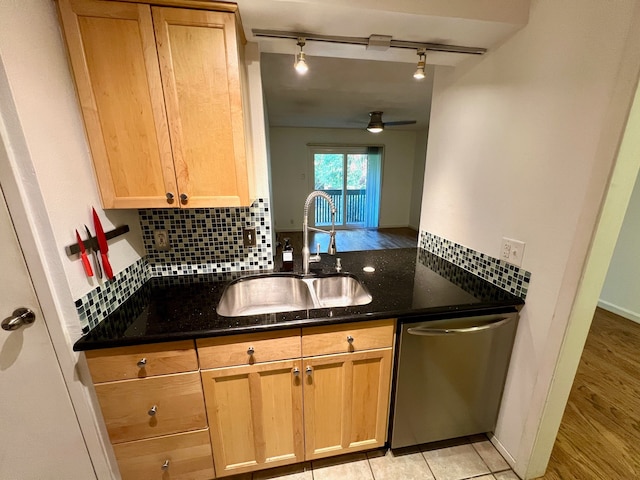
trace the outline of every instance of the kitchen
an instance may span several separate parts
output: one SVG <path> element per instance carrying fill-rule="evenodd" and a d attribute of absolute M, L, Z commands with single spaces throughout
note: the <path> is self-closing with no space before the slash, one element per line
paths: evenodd
<path fill-rule="evenodd" d="M 521 476 L 539 474 L 531 465 L 538 426 L 593 228 L 637 76 L 637 60 L 630 35 L 637 34 L 637 23 L 632 23 L 634 2 L 621 3 L 613 10 L 597 2 L 556 5 L 552 2 L 533 2 L 527 25 L 482 61 L 465 72 L 436 74 L 432 120 L 420 229 L 495 256 L 502 235 L 527 240 L 524 268 L 534 273 L 516 344 L 497 433 Z M 17 135 L 23 135 L 27 154 L 11 167 L 28 202 L 23 208 L 30 225 L 16 225 L 20 238 L 34 236 L 43 247 L 45 280 L 33 279 L 54 298 L 46 316 L 60 357 L 67 381 L 90 451 L 101 451 L 97 430 L 91 438 L 91 414 L 83 387 L 73 380 L 75 361 L 69 347 L 81 333 L 73 302 L 91 288 L 62 250 L 74 240 L 71 235 L 78 222 L 90 221 L 88 205 L 100 205 L 53 2 L 3 4 L 0 50 L 10 92 L 20 124 L 6 126 L 13 146 Z M 110 254 L 116 275 L 145 254 L 140 241 L 112 243 Z M 141 238 L 136 211 L 115 210 L 100 213 L 108 228 L 126 223 L 133 229 L 128 238 Z M 259 64 L 249 64 L 249 75 L 259 75 Z M 562 43 L 566 58 L 557 57 L 558 43 Z M 108 479 L 107 463 L 96 469 Z M 27 258 L 40 257 L 35 248 L 27 251 Z M 10 207 L 14 209 L 19 198 L 8 196 Z M 3 190 L 9 186 L 3 169 Z M 268 195 L 265 180 L 259 187 Z M 459 142 L 460 131 L 464 132 L 466 141 Z"/>

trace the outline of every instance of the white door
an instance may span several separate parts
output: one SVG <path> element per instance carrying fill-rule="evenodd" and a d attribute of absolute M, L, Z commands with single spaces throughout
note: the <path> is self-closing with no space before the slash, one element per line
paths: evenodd
<path fill-rule="evenodd" d="M 4 196 L 0 187 L 0 264 L 2 268 L 0 275 L 0 321 L 13 316 L 12 312 L 19 308 L 29 308 L 35 315 L 35 322 L 11 331 L 0 329 L 0 480 L 88 480 L 96 478 L 62 375 L 31 281 L 7 208 Z"/>

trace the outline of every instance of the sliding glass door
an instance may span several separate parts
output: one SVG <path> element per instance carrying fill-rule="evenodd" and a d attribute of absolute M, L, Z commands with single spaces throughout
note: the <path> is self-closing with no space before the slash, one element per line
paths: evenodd
<path fill-rule="evenodd" d="M 338 227 L 350 228 L 365 227 L 376 227 L 378 223 L 381 169 L 381 165 L 379 148 L 362 147 L 313 148 L 314 189 L 325 191 L 332 199 L 337 209 L 335 222 Z M 326 226 L 331 224 L 331 213 L 328 203 L 321 199 L 316 199 L 313 219 L 316 226 Z"/>

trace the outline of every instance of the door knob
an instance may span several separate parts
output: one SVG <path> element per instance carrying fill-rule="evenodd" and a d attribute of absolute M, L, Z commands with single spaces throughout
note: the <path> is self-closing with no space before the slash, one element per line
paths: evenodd
<path fill-rule="evenodd" d="M 2 328 L 9 331 L 17 329 L 24 325 L 33 323 L 36 317 L 34 312 L 27 308 L 18 308 L 13 312 L 11 317 L 4 319 L 1 324 Z"/>
<path fill-rule="evenodd" d="M 180 195 L 180 200 L 183 205 L 187 204 L 188 200 L 188 195 L 183 193 L 181 194 Z"/>

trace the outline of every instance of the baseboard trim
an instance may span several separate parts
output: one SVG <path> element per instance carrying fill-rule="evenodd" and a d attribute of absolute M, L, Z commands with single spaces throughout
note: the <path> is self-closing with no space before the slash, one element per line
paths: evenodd
<path fill-rule="evenodd" d="M 635 322 L 640 324 L 640 314 L 624 308 L 618 306 L 600 299 L 598 302 L 598 306 L 603 309 L 611 312 L 618 315 Z"/>
<path fill-rule="evenodd" d="M 501 443 L 493 433 L 488 433 L 489 439 L 494 446 L 499 452 L 502 456 L 505 459 L 512 469 L 514 469 L 516 464 L 515 460 L 512 456 Z"/>

